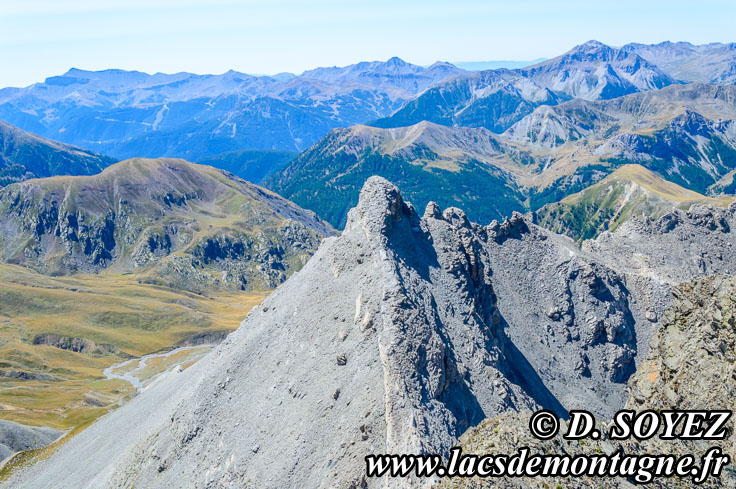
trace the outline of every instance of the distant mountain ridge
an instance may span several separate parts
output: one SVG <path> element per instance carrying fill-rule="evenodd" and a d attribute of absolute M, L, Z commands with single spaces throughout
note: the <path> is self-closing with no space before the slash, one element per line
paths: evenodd
<path fill-rule="evenodd" d="M 258 149 L 303 150 L 333 128 L 364 122 L 388 115 L 429 85 L 465 71 L 443 62 L 424 68 L 393 58 L 386 62 L 362 63 L 345 67 L 313 70 L 300 76 L 255 76 L 232 71 L 219 75 L 200 75 L 185 73 L 151 75 L 136 71 L 108 70 L 96 72 L 73 69 L 62 75 L 47 78 L 45 82 L 18 89 L 0 90 L 0 118 L 27 130 L 58 140 L 75 144 L 120 158 L 143 156 L 173 156 L 195 159 L 235 150 Z"/>
<path fill-rule="evenodd" d="M 704 82 L 732 84 L 736 82 L 736 43 L 713 43 L 701 45 L 694 45 L 688 42 L 665 42 L 651 45 L 631 43 L 621 47 L 624 51 L 636 54 L 659 67 L 671 76 L 682 82 Z"/>
<path fill-rule="evenodd" d="M 353 83 L 380 88 L 390 86 L 414 94 L 419 93 L 440 80 L 465 73 L 466 71 L 446 62 L 437 62 L 426 68 L 408 63 L 397 57 L 393 57 L 385 62 L 376 61 L 372 62 L 362 62 L 344 67 L 319 68 L 303 72 L 302 78 L 317 80 L 333 83 Z"/>
<path fill-rule="evenodd" d="M 385 61 L 362 62 L 347 66 L 317 68 L 298 75 L 283 73 L 272 76 L 256 76 L 234 71 L 216 75 L 146 73 L 113 69 L 96 72 L 74 69 L 28 87 L 0 89 L 0 118 L 27 131 L 119 158 L 172 156 L 195 160 L 227 152 L 254 149 L 302 151 L 335 128 L 374 122 L 379 127 L 403 127 L 425 120 L 440 124 L 485 127 L 499 134 L 541 105 L 555 105 L 575 97 L 587 100 L 608 99 L 688 81 L 734 83 L 733 44 L 695 46 L 687 43 L 629 44 L 619 49 L 591 40 L 558 57 L 529 66 L 469 72 L 444 61 L 423 68 L 395 57 Z"/>
<path fill-rule="evenodd" d="M 106 167 L 113 164 L 116 160 L 84 149 L 46 139 L 24 131 L 0 121 L 0 187 L 15 182 L 26 180 L 30 178 L 48 177 L 55 175 L 88 175 L 100 172 Z"/>
<path fill-rule="evenodd" d="M 589 187 L 623 165 L 636 163 L 686 189 L 703 194 L 718 187 L 729 188 L 728 176 L 736 167 L 736 86 L 708 84 L 673 85 L 661 89 L 634 93 L 613 99 L 590 101 L 575 99 L 552 106 L 540 106 L 500 135 L 486 128 L 454 127 L 428 122 L 421 122 L 407 127 L 379 128 L 361 125 L 335 130 L 265 181 L 266 185 L 302 206 L 313 210 L 339 228 L 344 224 L 348 207 L 355 204 L 360 185 L 369 175 L 376 174 L 392 179 L 417 205 L 425 205 L 431 194 L 437 195 L 441 205 L 464 207 L 471 219 L 486 223 L 507 216 L 513 211 L 532 211 Z"/>
<path fill-rule="evenodd" d="M 512 70 L 504 69 L 488 70 L 462 76 L 439 84 L 423 93 L 388 118 L 378 120 L 375 125 L 379 127 L 400 127 L 426 120 L 446 125 L 460 125 L 474 127 L 484 127 L 498 133 L 503 132 L 540 105 L 554 105 L 573 98 L 589 100 L 608 99 L 642 91 L 660 89 L 677 81 L 635 53 L 611 47 L 596 41 L 590 41 L 574 48 L 561 56 L 524 68 Z"/>

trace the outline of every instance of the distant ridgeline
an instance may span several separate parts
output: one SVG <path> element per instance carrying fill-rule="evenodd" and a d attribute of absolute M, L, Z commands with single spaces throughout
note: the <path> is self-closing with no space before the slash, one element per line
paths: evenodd
<path fill-rule="evenodd" d="M 311 209 L 337 227 L 342 227 L 365 179 L 374 173 L 392 179 L 419 208 L 432 198 L 447 206 L 460 206 L 474 219 L 486 223 L 515 211 L 535 211 L 584 190 L 626 164 L 636 164 L 685 189 L 713 197 L 734 191 L 736 90 L 736 44 L 693 45 L 688 43 L 630 44 L 617 49 L 592 40 L 560 56 L 530 66 L 469 72 L 444 62 L 421 68 L 398 59 L 311 70 L 299 75 L 253 76 L 231 71 L 222 75 L 154 74 L 116 70 L 91 72 L 74 69 L 33 86 L 0 90 L 0 117 L 21 129 L 120 158 L 144 156 L 182 157 L 224 169 L 247 180 L 261 182 L 303 207 Z M 44 169 L 32 166 L 33 159 L 11 151 L 0 167 L 0 184 L 37 176 L 95 173 L 113 161 L 66 148 L 49 152 L 75 155 Z M 623 212 L 609 199 L 605 211 L 581 229 L 589 211 L 578 206 L 573 214 L 543 211 L 539 218 L 546 223 L 560 213 L 566 222 L 549 224 L 578 239 L 590 237 L 634 213 L 645 212 L 646 206 L 630 206 Z M 674 201 L 678 207 L 705 197 L 689 198 L 651 205 L 662 210 Z"/>

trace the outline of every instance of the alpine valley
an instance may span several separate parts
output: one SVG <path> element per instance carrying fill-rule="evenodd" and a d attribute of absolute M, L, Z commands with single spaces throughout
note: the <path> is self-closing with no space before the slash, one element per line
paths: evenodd
<path fill-rule="evenodd" d="M 525 446 L 542 453 L 704 453 L 699 442 L 647 440 L 637 442 L 538 440 L 528 435 L 529 412 L 545 408 L 565 420 L 570 409 L 586 409 L 603 423 L 621 409 L 731 409 L 736 355 L 736 44 L 636 43 L 615 47 L 591 40 L 559 56 L 520 67 L 467 71 L 444 61 L 421 67 L 397 58 L 267 76 L 230 72 L 212 75 L 72 70 L 28 87 L 0 89 L 0 233 L 0 458 L 0 489 L 198 488 L 225 489 L 631 488 L 627 478 L 368 478 L 365 457 L 373 453 L 448 455 L 455 445 L 470 453 L 513 452 Z M 736 470 L 733 464 L 700 488 L 734 487 Z M 653 481 L 656 488 L 693 487 L 689 478 Z M 736 457 L 731 439 L 718 444 L 725 453 Z"/>

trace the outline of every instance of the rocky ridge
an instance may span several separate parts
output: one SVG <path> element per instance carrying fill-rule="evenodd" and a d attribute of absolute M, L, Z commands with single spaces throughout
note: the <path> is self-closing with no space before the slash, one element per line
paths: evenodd
<path fill-rule="evenodd" d="M 364 455 L 377 452 L 447 453 L 459 435 L 485 418 L 506 412 L 546 407 L 562 414 L 564 410 L 584 405 L 603 417 L 625 402 L 625 383 L 635 369 L 641 341 L 654 329 L 645 317 L 645 299 L 633 300 L 621 277 L 591 254 L 579 251 L 570 240 L 535 227 L 520 215 L 484 227 L 470 222 L 461 210 L 429 204 L 421 217 L 392 184 L 376 176 L 368 180 L 341 236 L 328 238 L 305 267 L 275 291 L 213 353 L 185 372 L 171 374 L 129 403 L 75 437 L 46 460 L 20 474 L 26 488 L 41 487 L 53 478 L 59 487 L 186 487 L 421 487 L 432 481 L 386 481 L 365 479 Z M 93 441 L 110 438 L 123 425 L 130 429 L 118 445 Z M 145 424 L 130 423 L 143 411 L 156 413 Z M 175 392 L 161 408 L 153 408 L 163 392 Z"/>
<path fill-rule="evenodd" d="M 734 326 L 736 319 L 736 279 L 713 276 L 685 282 L 674 289 L 674 301 L 663 317 L 646 358 L 630 381 L 626 408 L 641 412 L 647 409 L 731 409 L 736 388 L 733 367 L 736 357 L 736 336 Z M 565 440 L 560 436 L 548 441 L 541 441 L 531 436 L 528 429 L 529 413 L 509 414 L 485 421 L 462 436 L 459 444 L 468 453 L 513 453 L 521 447 L 529 447 L 532 453 L 585 454 L 605 453 L 611 454 L 620 449 L 626 453 L 681 454 L 690 453 L 699 458 L 711 447 L 718 446 L 734 460 L 735 447 L 733 436 L 721 441 L 660 440 L 657 436 L 645 441 L 587 440 L 583 443 Z M 473 489 L 496 488 L 513 489 L 563 487 L 617 489 L 631 489 L 637 486 L 624 479 L 590 478 L 541 478 L 464 479 L 456 478 L 444 480 L 439 486 L 444 489 Z M 698 487 L 712 488 L 733 487 L 736 482 L 736 469 L 732 462 L 719 478 L 710 479 Z M 647 487 L 670 489 L 695 487 L 691 479 L 654 479 Z M 735 424 L 731 419 L 727 426 L 732 434 Z"/>
<path fill-rule="evenodd" d="M 674 210 L 657 219 L 646 216 L 637 216 L 630 219 L 613 232 L 605 231 L 594 240 L 583 242 L 583 249 L 593 253 L 605 262 L 628 274 L 649 277 L 658 282 L 673 285 L 696 277 L 718 274 L 733 275 L 736 267 L 736 249 L 732 232 L 736 223 L 736 205 L 732 204 L 727 208 L 694 205 L 688 210 Z"/>

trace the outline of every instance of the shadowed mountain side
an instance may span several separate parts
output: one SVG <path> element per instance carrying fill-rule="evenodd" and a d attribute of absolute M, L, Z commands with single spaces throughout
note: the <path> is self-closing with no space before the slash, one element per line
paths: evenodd
<path fill-rule="evenodd" d="M 245 180 L 259 185 L 264 179 L 285 166 L 298 155 L 298 152 L 274 150 L 241 150 L 239 151 L 232 151 L 200 159 L 197 163 L 212 166 L 229 172 Z"/>
<path fill-rule="evenodd" d="M 685 282 L 674 289 L 674 303 L 666 312 L 652 341 L 650 351 L 629 383 L 629 396 L 626 407 L 637 412 L 675 410 L 728 410 L 732 408 L 736 379 L 732 374 L 736 353 L 736 341 L 732 325 L 736 318 L 733 298 L 736 293 L 736 279 L 716 276 Z M 710 440 L 679 438 L 663 440 L 657 435 L 645 440 L 628 439 L 623 442 L 609 439 L 606 433 L 601 439 L 565 440 L 559 435 L 550 440 L 542 441 L 532 436 L 528 428 L 530 413 L 508 413 L 485 421 L 462 436 L 459 443 L 466 454 L 513 453 L 525 446 L 533 454 L 562 454 L 593 457 L 613 454 L 619 450 L 628 455 L 675 454 L 692 454 L 698 462 L 708 450 L 717 447 L 731 458 L 718 477 L 711 477 L 698 484 L 689 477 L 655 477 L 646 487 L 665 489 L 700 487 L 716 489 L 736 486 L 736 468 L 733 463 L 736 447 L 732 435 L 723 440 Z M 522 477 L 446 478 L 438 487 L 445 489 L 525 489 L 532 487 L 570 487 L 570 477 L 553 476 L 533 478 Z M 583 489 L 631 489 L 641 486 L 632 480 L 645 474 L 649 469 L 632 472 L 630 477 L 575 477 L 573 487 Z M 724 426 L 732 433 L 735 423 L 731 418 Z M 608 421 L 600 418 L 598 426 Z"/>
<path fill-rule="evenodd" d="M 91 175 L 99 172 L 117 160 L 80 148 L 50 140 L 24 131 L 0 121 L 0 187 L 8 184 L 33 178 L 47 177 L 57 175 Z"/>
<path fill-rule="evenodd" d="M 53 480 L 57 487 L 78 489 L 91 481 L 95 488 L 134 486 L 152 488 L 235 487 L 383 488 L 385 481 L 365 478 L 365 455 L 373 452 L 448 454 L 457 437 L 485 417 L 511 410 L 585 407 L 604 414 L 624 403 L 623 385 L 633 368 L 637 337 L 627 294 L 617 275 L 574 247 L 573 243 L 528 224 L 521 216 L 485 227 L 469 222 L 461 210 L 429 204 L 422 218 L 400 195 L 397 188 L 379 177 L 368 179 L 341 235 L 326 239 L 308 263 L 247 316 L 240 328 L 190 370 L 169 377 L 65 444 L 57 452 L 6 482 L 23 479 L 25 488 L 43 487 Z M 169 382 L 187 384 L 158 410 L 153 409 Z M 432 481 L 392 480 L 392 487 L 423 487 Z M 123 425 L 128 431 L 119 445 L 107 443 Z M 150 417 L 144 424 L 130 423 L 143 411 Z M 508 259 L 528 255 L 526 263 Z M 582 351 L 590 361 L 580 363 Z M 550 324 L 541 318 L 547 310 Z M 547 363 L 559 358 L 553 369 Z"/>

